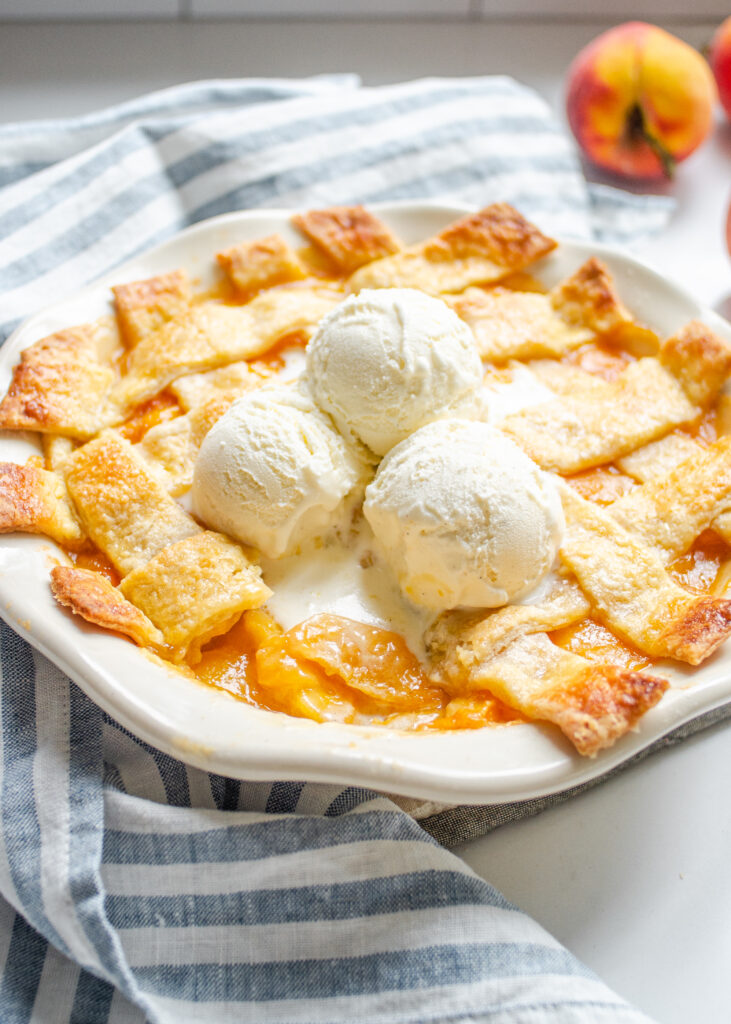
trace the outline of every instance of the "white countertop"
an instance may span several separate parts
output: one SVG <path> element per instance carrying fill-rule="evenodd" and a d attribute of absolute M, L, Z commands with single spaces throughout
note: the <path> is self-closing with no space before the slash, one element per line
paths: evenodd
<path fill-rule="evenodd" d="M 731 722 L 704 732 L 671 749 L 655 755 L 616 778 L 567 803 L 462 846 L 458 851 L 479 874 L 537 919 L 613 987 L 662 1024 L 726 1024 L 731 1016 L 731 726 Z M 76 114 L 180 81 L 206 77 L 298 76 L 330 71 L 357 71 L 369 85 L 432 75 L 510 74 L 538 89 L 560 113 L 562 80 L 568 62 L 603 26 L 589 23 L 397 22 L 279 22 L 34 25 L 0 25 L 0 121 Z M 725 211 L 731 199 L 731 126 L 723 124 L 703 149 L 682 166 L 671 191 L 678 197 L 678 210 L 665 234 L 635 251 L 719 311 L 731 317 L 731 264 L 724 243 Z M 699 46 L 710 38 L 711 25 L 677 24 L 669 28 Z"/>

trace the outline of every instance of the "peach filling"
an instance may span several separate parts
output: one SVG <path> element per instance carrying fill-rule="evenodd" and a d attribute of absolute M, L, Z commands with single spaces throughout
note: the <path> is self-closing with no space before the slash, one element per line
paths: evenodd
<path fill-rule="evenodd" d="M 121 579 L 120 575 L 105 554 L 90 541 L 87 541 L 82 549 L 76 552 L 66 552 L 77 567 L 95 571 L 106 578 L 113 586 L 118 586 Z"/>
<path fill-rule="evenodd" d="M 396 722 L 408 728 L 464 729 L 523 720 L 521 716 L 488 693 L 454 698 L 430 679 L 399 634 L 332 614 L 316 615 L 285 632 L 265 611 L 248 611 L 228 634 L 209 643 L 193 672 L 201 681 L 227 691 L 256 706 L 316 720 Z"/>
<path fill-rule="evenodd" d="M 699 593 L 707 593 L 713 589 L 722 566 L 727 562 L 729 550 L 724 540 L 711 529 L 703 532 L 696 540 L 688 552 L 673 561 L 669 567 L 670 573 L 678 583 L 687 589 Z"/>
<path fill-rule="evenodd" d="M 640 671 L 653 664 L 652 659 L 625 643 L 599 622 L 591 618 L 586 618 L 578 623 L 558 629 L 548 635 L 554 644 L 591 661 L 614 664 L 629 670 Z"/>
<path fill-rule="evenodd" d="M 578 473 L 566 478 L 566 482 L 570 484 L 582 497 L 603 506 L 609 505 L 637 486 L 636 481 L 612 465 L 595 468 Z"/>
<path fill-rule="evenodd" d="M 118 428 L 120 435 L 133 444 L 138 443 L 152 427 L 176 418 L 181 415 L 182 411 L 174 395 L 167 391 L 162 391 L 158 395 L 136 407 L 128 419 Z"/>

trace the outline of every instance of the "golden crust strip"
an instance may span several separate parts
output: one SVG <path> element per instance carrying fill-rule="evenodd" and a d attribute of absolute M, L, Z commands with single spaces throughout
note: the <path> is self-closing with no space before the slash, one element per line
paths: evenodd
<path fill-rule="evenodd" d="M 250 563 L 238 545 L 217 533 L 206 531 L 179 541 L 165 548 L 144 565 L 130 573 L 119 585 L 124 596 L 144 612 L 161 631 L 174 661 L 181 661 L 186 658 L 193 664 L 200 659 L 200 649 L 207 641 L 231 628 L 244 610 L 259 607 L 272 594 L 261 578 L 259 567 Z"/>
<path fill-rule="evenodd" d="M 173 318 L 155 333 L 141 341 L 130 354 L 127 374 L 111 396 L 111 402 L 118 410 L 117 421 L 124 416 L 124 411 L 152 397 L 178 377 L 214 369 L 236 361 L 260 356 L 287 333 L 312 330 L 323 315 L 343 297 L 332 288 L 283 287 L 262 293 L 244 306 L 229 307 L 212 302 L 193 307 L 185 316 Z"/>
<path fill-rule="evenodd" d="M 507 203 L 496 203 L 451 224 L 432 239 L 370 263 L 356 271 L 348 283 L 349 290 L 355 292 L 365 288 L 400 287 L 414 287 L 433 294 L 461 291 L 470 285 L 497 281 L 545 256 L 555 248 L 557 243 L 543 234 Z"/>
<path fill-rule="evenodd" d="M 551 643 L 545 632 L 582 620 L 590 610 L 589 602 L 575 583 L 561 580 L 540 604 L 531 606 L 507 606 L 489 614 L 447 613 L 433 626 L 429 640 L 437 677 L 445 680 L 457 694 L 488 691 L 531 719 L 552 722 L 563 731 L 580 753 L 590 756 L 609 746 L 635 725 L 640 716 L 658 700 L 667 686 L 667 681 L 612 665 L 592 663 Z"/>
<path fill-rule="evenodd" d="M 114 372 L 109 365 L 99 362 L 95 325 L 88 324 L 58 332 L 31 345 L 21 353 L 20 362 L 15 366 L 9 390 L 0 404 L 0 429 L 29 430 L 62 435 L 85 441 L 95 434 L 101 425 L 100 407 L 115 378 Z"/>
<path fill-rule="evenodd" d="M 707 408 L 716 397 L 731 371 L 731 345 L 699 321 L 695 320 L 689 323 L 676 334 L 662 343 L 660 353 L 660 361 L 680 382 L 692 403 L 703 408 Z"/>
<path fill-rule="evenodd" d="M 128 363 L 128 372 L 115 390 L 111 401 L 124 411 L 150 398 L 181 375 L 217 367 L 225 363 L 259 354 L 266 346 L 254 333 L 250 315 L 245 307 L 232 307 L 211 303 L 204 303 L 191 309 L 186 315 L 173 318 L 153 334 L 142 340 L 131 352 Z"/>
<path fill-rule="evenodd" d="M 613 503 L 610 508 L 611 515 L 630 532 L 639 537 L 658 552 L 666 563 L 687 551 L 695 539 L 721 515 L 731 510 L 731 437 L 723 437 L 706 449 L 698 445 L 698 450 L 674 469 L 644 484 Z"/>
<path fill-rule="evenodd" d="M 546 294 L 518 291 L 498 287 L 490 289 L 471 288 L 447 301 L 472 329 L 482 358 L 495 362 L 510 360 L 560 356 L 601 335 L 607 335 L 633 322 L 631 315 L 621 302 L 608 269 L 601 261 L 591 257 L 572 275 Z"/>
<path fill-rule="evenodd" d="M 75 447 L 75 443 L 69 438 L 60 435 L 42 434 L 41 439 L 45 469 L 62 474 L 66 458 L 72 453 Z"/>
<path fill-rule="evenodd" d="M 182 269 L 165 274 L 112 287 L 118 321 L 122 336 L 129 347 L 133 347 L 175 316 L 185 313 L 189 309 L 190 291 L 187 274 Z"/>
<path fill-rule="evenodd" d="M 552 307 L 569 323 L 579 325 L 598 335 L 608 335 L 620 328 L 632 323 L 632 316 L 620 299 L 610 272 L 604 263 L 592 256 L 575 273 L 552 289 L 550 296 Z"/>
<path fill-rule="evenodd" d="M 274 234 L 255 240 L 241 243 L 217 254 L 216 259 L 235 290 L 244 296 L 265 288 L 301 279 L 306 276 L 306 270 L 294 251 L 279 234 Z"/>
<path fill-rule="evenodd" d="M 187 412 L 205 403 L 222 395 L 235 393 L 240 395 L 261 385 L 272 376 L 254 369 L 247 361 L 239 361 L 213 370 L 185 376 L 173 382 L 170 388 L 183 410 Z"/>
<path fill-rule="evenodd" d="M 176 497 L 186 492 L 192 484 L 195 461 L 204 438 L 213 425 L 239 397 L 238 393 L 221 393 L 193 410 L 168 422 L 156 425 L 147 432 L 140 443 L 134 446 L 135 450 L 153 470 L 169 492 Z"/>
<path fill-rule="evenodd" d="M 653 657 L 669 657 L 695 665 L 706 659 L 731 632 L 731 601 L 691 594 L 675 583 L 666 571 L 661 557 L 641 539 L 630 533 L 608 513 L 580 497 L 568 485 L 562 485 L 561 492 L 568 527 L 559 554 L 562 562 L 573 572 L 595 611 L 613 631 Z"/>
<path fill-rule="evenodd" d="M 578 586 L 574 582 L 559 580 L 542 601 L 534 605 L 508 605 L 488 613 L 449 612 L 440 616 L 430 630 L 427 639 L 435 670 L 448 676 L 459 676 L 461 672 L 485 658 L 493 656 L 503 650 L 517 637 L 531 633 L 550 631 L 579 621 L 589 615 L 590 605 Z"/>
<path fill-rule="evenodd" d="M 669 685 L 665 679 L 607 664 L 597 664 L 554 645 L 545 633 L 533 633 L 515 639 L 503 652 L 474 666 L 469 676 L 470 688 L 487 689 L 497 697 L 532 719 L 556 724 L 582 755 L 591 757 L 613 744 L 635 726 L 642 715 L 656 704 Z"/>
<path fill-rule="evenodd" d="M 258 295 L 245 307 L 252 319 L 254 332 L 263 346 L 258 354 L 266 351 L 289 334 L 300 333 L 308 335 L 313 332 L 320 319 L 344 298 L 343 292 L 333 287 L 323 286 L 307 287 L 303 285 L 292 285 L 271 290 Z"/>
<path fill-rule="evenodd" d="M 140 646 L 158 649 L 162 646 L 163 638 L 161 633 L 141 610 L 125 599 L 119 591 L 102 575 L 92 570 L 65 566 L 56 566 L 51 571 L 51 589 L 55 599 L 92 624 L 127 635 Z"/>
<path fill-rule="evenodd" d="M 682 462 L 701 451 L 703 446 L 688 434 L 677 431 L 639 448 L 616 461 L 621 470 L 641 483 L 645 483 L 669 472 Z"/>
<path fill-rule="evenodd" d="M 292 218 L 292 223 L 307 236 L 310 240 L 342 274 L 349 275 L 365 264 L 397 252 L 401 249 L 400 243 L 381 220 L 361 206 L 357 205 L 327 208 L 323 210 L 312 210 Z"/>
<path fill-rule="evenodd" d="M 629 365 L 614 381 L 606 385 L 602 395 L 584 394 L 568 396 L 532 407 L 506 417 L 500 425 L 540 466 L 561 473 L 572 473 L 613 460 L 663 435 L 674 427 L 693 420 L 700 411 L 693 405 L 676 379 L 654 357 L 647 357 Z"/>
<path fill-rule="evenodd" d="M 575 396 L 580 395 L 586 398 L 606 399 L 609 386 L 608 382 L 577 367 L 551 359 L 539 359 L 530 361 L 526 364 L 531 373 L 547 387 L 557 395 L 562 396 Z"/>
<path fill-rule="evenodd" d="M 670 473 L 687 460 L 698 459 L 702 462 L 705 458 L 706 447 L 687 434 L 676 431 L 619 459 L 617 463 L 621 470 L 643 483 L 659 479 Z M 731 546 L 731 511 L 723 511 L 712 521 L 712 528 Z M 723 431 L 719 431 L 720 436 L 730 436 Z M 720 402 L 726 397 L 722 395 Z"/>
<path fill-rule="evenodd" d="M 553 307 L 549 296 L 536 292 L 520 292 L 499 287 L 487 290 L 474 287 L 447 301 L 455 311 L 472 329 L 481 357 L 495 363 L 502 363 L 512 359 L 524 359 L 560 355 L 580 346 L 594 337 L 594 333 L 581 325 L 567 322 Z"/>
<path fill-rule="evenodd" d="M 88 535 L 122 575 L 141 567 L 165 547 L 203 531 L 171 497 L 129 443 L 109 432 L 76 450 L 67 462 L 66 484 Z"/>
<path fill-rule="evenodd" d="M 33 465 L 22 466 L 12 463 L 0 463 L 0 533 L 21 532 L 44 535 L 69 548 L 76 548 L 83 543 L 85 536 L 80 524 L 70 505 L 65 487 L 61 478 L 54 473 Z"/>

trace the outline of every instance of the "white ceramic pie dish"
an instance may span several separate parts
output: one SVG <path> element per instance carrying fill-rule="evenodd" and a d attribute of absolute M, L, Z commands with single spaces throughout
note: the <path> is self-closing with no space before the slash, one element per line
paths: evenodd
<path fill-rule="evenodd" d="M 51 596 L 47 574 L 60 554 L 54 543 L 36 536 L 10 535 L 0 537 L 0 614 L 16 630 L 68 674 L 95 702 L 142 739 L 187 763 L 232 777 L 263 780 L 289 779 L 358 784 L 416 797 L 447 802 L 502 802 L 548 794 L 588 781 L 627 759 L 679 725 L 731 699 L 731 643 L 698 669 L 672 668 L 672 688 L 641 721 L 640 728 L 594 759 L 581 758 L 555 728 L 529 724 L 454 732 L 403 733 L 382 728 L 317 723 L 260 710 L 166 668 L 130 642 L 90 626 L 60 607 Z M 33 316 L 14 332 L 0 352 L 0 394 L 6 390 L 20 350 L 49 333 L 111 312 L 109 285 L 184 267 L 204 287 L 212 278 L 215 252 L 242 240 L 277 232 L 299 241 L 289 227 L 289 212 L 256 210 L 230 214 L 195 225 L 66 300 Z M 598 255 L 610 266 L 623 299 L 639 318 L 665 336 L 692 318 L 700 318 L 731 342 L 731 326 L 671 282 L 622 253 L 592 243 L 566 242 L 531 271 L 549 286 L 570 273 L 590 255 Z M 410 202 L 372 206 L 406 243 L 423 239 L 465 212 L 465 207 Z M 0 460 L 22 462 L 36 449 L 27 437 L 0 432 Z"/>

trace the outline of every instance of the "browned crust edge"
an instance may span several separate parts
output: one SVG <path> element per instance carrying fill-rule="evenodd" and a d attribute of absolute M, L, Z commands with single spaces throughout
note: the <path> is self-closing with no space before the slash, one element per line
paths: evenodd
<path fill-rule="evenodd" d="M 682 615 L 672 620 L 659 637 L 658 647 L 665 650 L 669 656 L 696 666 L 707 659 L 731 633 L 731 600 L 709 596 L 701 596 L 690 604 Z"/>
<path fill-rule="evenodd" d="M 503 202 L 492 204 L 449 225 L 433 239 L 426 242 L 423 247 L 423 255 L 429 260 L 468 258 L 472 256 L 488 256 L 496 265 L 513 270 L 521 268 L 543 257 L 557 247 L 557 242 L 544 234 L 509 204 Z"/>
<path fill-rule="evenodd" d="M 368 263 L 393 254 L 401 250 L 401 245 L 384 223 L 361 205 L 333 207 L 321 210 L 313 210 L 293 216 L 292 223 L 344 273 L 349 274 Z"/>
<path fill-rule="evenodd" d="M 583 674 L 566 689 L 558 688 L 540 696 L 535 703 L 535 710 L 548 720 L 555 723 L 583 756 L 594 757 L 601 750 L 611 746 L 635 726 L 640 718 L 659 701 L 669 685 L 666 679 L 608 664 L 604 665 L 589 665 Z"/>
<path fill-rule="evenodd" d="M 59 565 L 52 568 L 50 585 L 53 596 L 61 604 L 94 625 L 121 633 L 131 638 L 140 646 L 158 649 L 164 644 L 162 634 L 140 609 L 124 598 L 118 590 L 103 576 L 92 570 Z"/>

